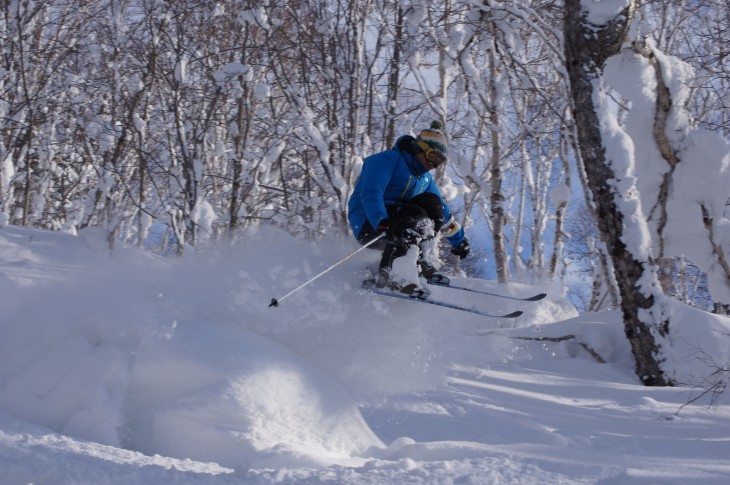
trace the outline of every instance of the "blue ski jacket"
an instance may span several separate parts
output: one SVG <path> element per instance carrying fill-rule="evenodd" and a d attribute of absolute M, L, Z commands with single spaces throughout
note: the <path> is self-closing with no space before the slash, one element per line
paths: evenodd
<path fill-rule="evenodd" d="M 464 231 L 452 218 L 451 212 L 445 203 L 431 175 L 411 153 L 399 149 L 399 142 L 409 135 L 405 135 L 397 140 L 395 146 L 391 149 L 366 157 L 361 172 L 349 201 L 348 207 L 349 213 L 348 217 L 353 233 L 357 239 L 366 220 L 376 229 L 379 223 L 388 216 L 386 205 L 400 204 L 423 193 L 429 192 L 438 196 L 444 208 L 443 228 L 452 227 L 446 236 L 452 247 L 458 247 L 465 237 Z"/>

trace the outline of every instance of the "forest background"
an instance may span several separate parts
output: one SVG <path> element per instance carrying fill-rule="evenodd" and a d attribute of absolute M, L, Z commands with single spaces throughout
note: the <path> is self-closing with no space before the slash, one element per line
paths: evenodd
<path fill-rule="evenodd" d="M 275 225 L 303 239 L 350 238 L 346 206 L 364 157 L 392 146 L 399 134 L 416 133 L 436 118 L 444 122 L 450 139 L 450 164 L 436 176 L 447 200 L 468 232 L 474 255 L 461 264 L 443 251 L 443 262 L 452 273 L 526 283 L 564 285 L 581 312 L 617 307 L 620 299 L 596 221 L 596 211 L 578 144 L 562 30 L 568 1 L 324 1 L 3 0 L 0 16 L 0 224 L 30 226 L 74 234 L 88 227 L 103 227 L 110 246 L 129 243 L 168 255 L 203 250 L 214 241 L 237 241 L 262 225 Z M 634 10 L 625 45 L 647 45 L 683 62 L 695 72 L 684 105 L 695 127 L 729 139 L 730 6 L 723 0 L 653 0 L 637 2 L 603 0 L 607 10 L 630 5 Z M 704 271 L 681 254 L 662 267 L 665 293 L 700 308 L 725 312 L 709 294 Z M 620 123 L 632 110 L 631 102 L 612 92 L 613 109 Z"/>

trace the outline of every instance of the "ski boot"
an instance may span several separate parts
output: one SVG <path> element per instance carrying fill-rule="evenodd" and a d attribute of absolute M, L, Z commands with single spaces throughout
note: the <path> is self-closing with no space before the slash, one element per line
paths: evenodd
<path fill-rule="evenodd" d="M 388 271 L 384 270 L 380 270 L 376 275 L 371 275 L 363 281 L 363 288 L 370 288 L 385 289 L 404 294 L 417 299 L 426 299 L 430 293 L 425 289 L 416 283 L 393 279 Z"/>
<path fill-rule="evenodd" d="M 433 284 L 448 286 L 451 280 L 445 275 L 441 273 L 432 265 L 425 260 L 421 258 L 418 262 L 419 269 L 422 277 L 425 278 L 428 283 Z"/>

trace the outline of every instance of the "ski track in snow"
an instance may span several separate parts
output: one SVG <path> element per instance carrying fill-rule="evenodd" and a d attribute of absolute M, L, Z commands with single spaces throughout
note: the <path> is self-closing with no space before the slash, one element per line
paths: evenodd
<path fill-rule="evenodd" d="M 261 231 L 240 247 L 210 250 L 175 262 L 129 249 L 106 251 L 101 234 L 90 231 L 78 237 L 6 226 L 0 232 L 0 484 L 318 483 L 641 484 L 730 484 L 730 407 L 724 395 L 715 409 L 707 409 L 707 399 L 678 410 L 698 392 L 688 387 L 650 389 L 640 385 L 632 372 L 629 350 L 616 312 L 581 315 L 552 290 L 544 301 L 527 303 L 433 287 L 433 297 L 494 312 L 525 311 L 516 321 L 489 319 L 457 311 L 370 295 L 358 288 L 366 265 L 378 261 L 374 250 L 339 267 L 273 309 L 266 307 L 271 298 L 288 292 L 354 248 L 354 242 L 316 244 L 293 240 L 279 231 Z M 693 324 L 692 344 L 703 344 L 728 327 L 726 320 L 681 307 Z M 459 279 L 461 284 L 514 296 L 531 296 L 542 288 L 515 284 L 505 288 L 486 281 Z M 517 339 L 567 336 L 576 338 L 555 342 Z M 716 344 L 713 355 L 727 357 L 729 344 Z M 598 364 L 583 345 L 596 351 L 608 363 Z"/>

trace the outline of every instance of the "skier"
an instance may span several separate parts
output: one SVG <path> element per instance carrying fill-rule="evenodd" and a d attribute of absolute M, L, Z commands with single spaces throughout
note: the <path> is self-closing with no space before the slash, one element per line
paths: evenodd
<path fill-rule="evenodd" d="M 392 149 L 371 155 L 365 158 L 362 170 L 349 201 L 349 222 L 354 235 L 362 245 L 385 231 L 386 236 L 371 247 L 384 250 L 375 282 L 376 287 L 386 287 L 416 297 L 425 297 L 428 293 L 418 282 L 404 279 L 402 274 L 394 275 L 392 271 L 394 261 L 408 253 L 409 248 L 416 246 L 418 251 L 417 264 L 420 275 L 430 283 L 448 284 L 450 280 L 425 259 L 424 244 L 441 231 L 453 247 L 451 252 L 463 259 L 469 254 L 470 248 L 463 229 L 450 213 L 429 171 L 442 165 L 447 159 L 447 141 L 441 122 L 435 121 L 415 138 L 409 135 L 401 136 Z"/>

